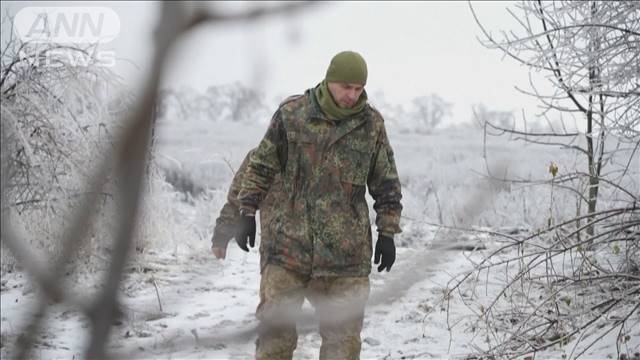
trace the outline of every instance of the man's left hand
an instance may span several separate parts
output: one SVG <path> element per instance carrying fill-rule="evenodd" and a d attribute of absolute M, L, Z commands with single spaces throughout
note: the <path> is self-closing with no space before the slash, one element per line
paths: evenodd
<path fill-rule="evenodd" d="M 378 269 L 378 273 L 379 272 L 386 268 L 387 272 L 389 272 L 392 266 L 395 261 L 396 255 L 396 250 L 393 238 L 380 233 L 375 247 L 374 263 L 377 264 L 380 262 Z"/>

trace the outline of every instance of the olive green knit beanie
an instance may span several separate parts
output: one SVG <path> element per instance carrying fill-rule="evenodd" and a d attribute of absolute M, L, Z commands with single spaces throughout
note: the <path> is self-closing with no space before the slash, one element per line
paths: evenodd
<path fill-rule="evenodd" d="M 328 82 L 343 82 L 347 83 L 365 85 L 367 80 L 367 66 L 365 61 L 361 55 L 352 51 L 344 51 L 335 55 L 332 59 L 326 74 L 325 80 Z"/>

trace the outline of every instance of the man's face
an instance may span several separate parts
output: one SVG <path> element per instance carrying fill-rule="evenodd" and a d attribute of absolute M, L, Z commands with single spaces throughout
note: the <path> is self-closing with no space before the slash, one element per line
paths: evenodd
<path fill-rule="evenodd" d="M 341 108 L 350 108 L 354 106 L 358 100 L 364 89 L 364 85 L 338 82 L 329 82 L 328 85 L 329 90 L 333 98 L 337 105 Z"/>

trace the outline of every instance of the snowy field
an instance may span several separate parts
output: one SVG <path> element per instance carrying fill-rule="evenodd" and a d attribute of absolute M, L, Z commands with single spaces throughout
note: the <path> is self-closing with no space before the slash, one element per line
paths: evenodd
<path fill-rule="evenodd" d="M 250 359 L 254 357 L 260 284 L 258 244 L 246 254 L 231 241 L 225 260 L 216 260 L 210 249 L 213 229 L 237 167 L 265 133 L 276 104 L 301 83 L 314 86 L 337 50 L 354 49 L 365 55 L 372 76 L 366 81 L 369 101 L 383 114 L 403 189 L 401 231 L 395 238 L 397 257 L 391 272 L 379 273 L 374 265 L 362 334 L 361 359 L 537 360 L 541 359 L 640 360 L 640 97 L 638 91 L 640 12 L 639 1 L 547 2 L 342 2 L 309 11 L 295 3 L 224 2 L 106 2 L 98 6 L 2 1 L 2 48 L 0 65 L 2 198 L 2 252 L 0 256 L 0 359 L 83 359 L 94 353 L 113 359 Z M 311 305 L 304 303 L 294 359 L 318 359 L 321 341 Z M 126 127 L 139 122 L 153 122 L 148 165 L 138 161 L 147 126 Z M 372 225 L 375 218 L 372 200 L 367 194 Z M 130 245 L 130 256 L 123 261 L 124 245 Z M 112 322 L 108 339 L 100 330 Z"/>
<path fill-rule="evenodd" d="M 231 242 L 226 260 L 218 261 L 209 253 L 210 239 L 215 219 L 224 201 L 233 173 L 248 150 L 257 144 L 266 129 L 266 119 L 253 125 L 209 122 L 193 123 L 182 120 L 160 122 L 154 160 L 168 183 L 155 178 L 145 209 L 146 221 L 153 226 L 147 232 L 146 251 L 131 262 L 121 287 L 122 316 L 114 322 L 108 351 L 117 359 L 247 359 L 253 356 L 256 324 L 254 312 L 258 302 L 259 262 L 256 248 L 246 255 Z M 445 288 L 452 277 L 467 270 L 482 252 L 443 251 L 442 245 L 481 245 L 491 251 L 500 240 L 484 233 L 461 233 L 446 237 L 436 223 L 496 231 L 529 232 L 541 227 L 549 211 L 549 188 L 506 185 L 489 188 L 481 174 L 486 173 L 482 132 L 466 127 L 445 130 L 429 135 L 399 133 L 389 122 L 388 129 L 403 187 L 403 233 L 397 236 L 398 252 L 397 260 L 390 273 L 371 272 L 372 296 L 366 312 L 361 357 L 365 359 L 464 359 L 484 340 L 468 328 L 475 315 L 463 302 L 464 297 L 444 298 Z M 547 166 L 553 161 L 568 169 L 576 159 L 555 149 L 523 145 L 503 139 L 492 139 L 488 149 L 489 167 L 526 179 L 548 179 Z M 87 319 L 75 309 L 52 305 L 52 310 L 32 356 L 37 359 L 82 359 L 89 326 Z M 21 272 L 3 274 L 1 295 L 2 317 L 2 359 L 12 358 L 15 341 L 29 319 L 38 295 Z M 295 359 L 314 359 L 319 355 L 320 337 L 312 325 L 301 329 Z M 588 359 L 616 358 L 615 333 L 610 340 L 606 339 L 582 357 Z M 84 288 L 88 295 L 96 292 L 97 272 L 74 277 L 71 286 Z M 536 354 L 536 359 L 561 359 L 571 353 L 571 345 Z M 626 350 L 631 354 L 640 350 L 640 326 L 636 326 Z M 570 206 L 553 208 L 554 217 L 572 213 Z M 563 204 L 563 193 L 556 193 L 555 203 Z M 311 311 L 305 302 L 304 311 Z"/>

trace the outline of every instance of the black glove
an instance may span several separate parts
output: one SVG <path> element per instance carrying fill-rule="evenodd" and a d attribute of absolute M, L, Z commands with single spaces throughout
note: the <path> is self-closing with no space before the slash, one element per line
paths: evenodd
<path fill-rule="evenodd" d="M 374 263 L 378 264 L 382 258 L 378 271 L 379 272 L 386 268 L 387 272 L 391 269 L 396 257 L 396 251 L 394 242 L 393 238 L 384 235 L 379 233 L 375 248 Z"/>
<path fill-rule="evenodd" d="M 248 252 L 247 241 L 248 240 L 250 247 L 254 247 L 255 243 L 256 227 L 256 223 L 255 216 L 251 216 L 244 214 L 246 215 L 241 215 L 238 224 L 235 237 L 236 241 L 241 249 Z"/>

